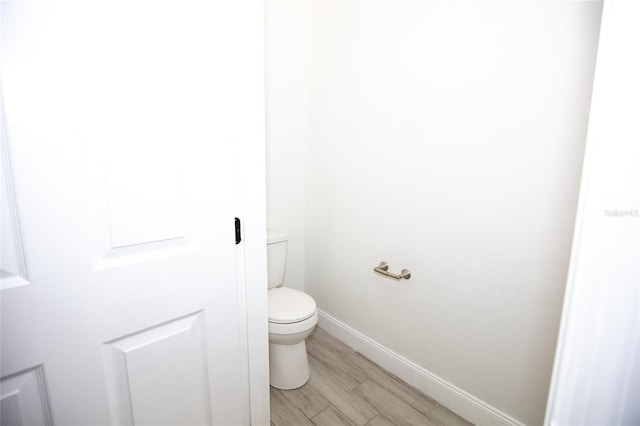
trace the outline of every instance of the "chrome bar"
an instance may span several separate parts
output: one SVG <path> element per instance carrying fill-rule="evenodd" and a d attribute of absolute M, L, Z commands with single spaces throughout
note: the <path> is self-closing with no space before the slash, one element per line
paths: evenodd
<path fill-rule="evenodd" d="M 387 271 L 389 267 L 387 263 L 381 260 L 379 267 L 374 267 L 374 272 L 382 275 L 396 280 L 405 279 L 411 279 L 411 272 L 407 269 L 403 269 L 399 275 Z"/>

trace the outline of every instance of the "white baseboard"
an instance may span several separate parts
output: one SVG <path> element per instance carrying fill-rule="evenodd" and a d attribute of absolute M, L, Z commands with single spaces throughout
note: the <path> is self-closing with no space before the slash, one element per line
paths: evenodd
<path fill-rule="evenodd" d="M 524 426 L 524 424 L 423 368 L 401 356 L 357 331 L 323 311 L 319 310 L 319 326 L 354 349 L 430 397 L 464 418 L 477 425 L 497 425 Z"/>

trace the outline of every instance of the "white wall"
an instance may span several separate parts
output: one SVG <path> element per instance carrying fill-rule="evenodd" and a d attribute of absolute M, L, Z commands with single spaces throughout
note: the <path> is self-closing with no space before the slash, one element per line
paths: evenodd
<path fill-rule="evenodd" d="M 271 0 L 267 2 L 268 224 L 288 229 L 291 239 L 287 285 L 308 290 L 324 311 L 372 339 L 520 421 L 530 424 L 542 424 L 566 277 L 586 129 L 601 3 L 591 2 L 310 1 Z M 407 267 L 414 273 L 410 281 L 393 282 L 373 274 L 372 268 L 385 259 L 395 273 Z"/>
<path fill-rule="evenodd" d="M 309 7 L 309 104 L 307 149 L 306 288 L 324 311 L 372 339 L 526 424 L 542 424 L 553 360 L 576 207 L 601 6 L 599 2 L 506 2 L 312 1 Z M 395 273 L 406 267 L 414 274 L 410 281 L 395 282 L 375 275 L 371 269 L 384 259 Z"/>
<path fill-rule="evenodd" d="M 266 0 L 266 53 L 267 131 L 267 228 L 287 232 L 289 237 L 288 263 L 285 278 L 286 286 L 303 290 L 305 277 L 305 204 L 306 196 L 305 185 L 307 122 L 307 6 L 306 1 L 296 0 Z"/>

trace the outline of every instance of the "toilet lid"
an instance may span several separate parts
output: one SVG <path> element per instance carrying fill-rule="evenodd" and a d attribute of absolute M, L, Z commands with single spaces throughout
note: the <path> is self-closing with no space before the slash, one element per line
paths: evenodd
<path fill-rule="evenodd" d="M 270 322 L 279 323 L 289 323 L 301 321 L 311 317 L 316 312 L 316 304 L 314 299 L 306 293 L 288 288 L 282 287 L 269 290 L 268 295 L 268 314 Z"/>

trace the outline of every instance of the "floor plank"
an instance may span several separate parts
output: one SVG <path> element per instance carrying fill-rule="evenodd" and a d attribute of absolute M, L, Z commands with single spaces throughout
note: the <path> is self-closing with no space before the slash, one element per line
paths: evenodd
<path fill-rule="evenodd" d="M 439 426 L 433 422 L 406 402 L 402 400 L 369 379 L 360 386 L 354 391 L 383 413 L 392 421 L 397 424 L 406 425 Z"/>
<path fill-rule="evenodd" d="M 366 426 L 398 426 L 394 422 L 385 415 L 382 413 L 380 413 L 374 417 Z"/>
<path fill-rule="evenodd" d="M 330 406 L 330 404 L 328 400 L 311 386 L 304 386 L 293 390 L 281 390 L 282 394 L 295 406 L 303 412 L 308 418 L 312 418 Z"/>
<path fill-rule="evenodd" d="M 336 408 L 340 411 L 351 421 L 357 425 L 364 425 L 377 414 L 377 410 L 360 396 L 346 389 L 321 365 L 313 357 L 309 357 L 310 361 L 311 377 L 308 384 L 319 392 Z"/>
<path fill-rule="evenodd" d="M 353 426 L 355 425 L 339 411 L 332 406 L 330 406 L 312 419 L 313 423 L 317 426 Z"/>
<path fill-rule="evenodd" d="M 441 405 L 439 405 L 431 411 L 427 416 L 428 417 L 437 424 L 441 426 L 472 426 L 471 422 L 468 422 L 445 407 Z"/>
<path fill-rule="evenodd" d="M 344 357 L 338 356 L 318 340 L 311 340 L 307 346 L 309 355 L 333 375 L 338 382 L 347 390 L 353 390 L 368 378 L 359 370 L 355 368 L 350 364 L 346 362 Z"/>
<path fill-rule="evenodd" d="M 271 388 L 270 394 L 271 412 L 271 422 L 276 426 L 313 426 L 313 423 L 294 405 L 286 398 L 280 390 Z"/>
<path fill-rule="evenodd" d="M 373 362 L 359 353 L 356 352 L 347 357 L 346 361 L 357 368 L 371 380 L 396 396 L 409 404 L 424 415 L 428 414 L 432 410 L 436 407 L 437 402 L 431 399 L 392 374 L 383 369 Z"/>
<path fill-rule="evenodd" d="M 355 350 L 331 335 L 323 329 L 319 327 L 315 327 L 314 331 L 310 335 L 307 340 L 308 344 L 310 342 L 315 345 L 316 342 L 324 347 L 337 357 L 344 358 L 355 352 Z"/>

